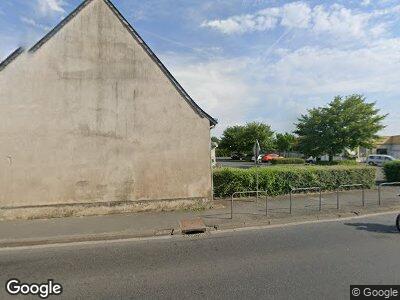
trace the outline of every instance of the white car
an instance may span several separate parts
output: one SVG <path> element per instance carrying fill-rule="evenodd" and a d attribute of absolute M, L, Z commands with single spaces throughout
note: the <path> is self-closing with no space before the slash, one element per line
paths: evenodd
<path fill-rule="evenodd" d="M 387 155 L 382 155 L 376 154 L 378 155 L 369 155 L 366 161 L 366 162 L 368 165 L 377 166 L 382 166 L 386 163 L 392 161 L 396 160 L 395 159 L 394 157 Z"/>
<path fill-rule="evenodd" d="M 262 159 L 262 158 L 264 155 L 265 154 L 260 154 L 258 157 L 258 162 L 260 163 Z M 255 162 L 255 156 L 252 156 L 251 161 Z"/>

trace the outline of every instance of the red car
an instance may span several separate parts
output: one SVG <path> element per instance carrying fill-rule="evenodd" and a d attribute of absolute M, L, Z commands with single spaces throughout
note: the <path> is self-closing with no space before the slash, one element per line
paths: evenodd
<path fill-rule="evenodd" d="M 262 157 L 262 162 L 267 163 L 272 161 L 273 160 L 283 158 L 277 154 L 267 154 Z"/>

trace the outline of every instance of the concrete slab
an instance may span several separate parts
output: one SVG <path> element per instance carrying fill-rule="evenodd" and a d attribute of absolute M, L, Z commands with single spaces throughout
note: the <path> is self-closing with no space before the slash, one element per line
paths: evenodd
<path fill-rule="evenodd" d="M 179 221 L 179 223 L 181 230 L 183 234 L 198 233 L 205 232 L 206 230 L 206 226 L 202 218 L 195 218 L 193 219 L 183 219 Z"/>

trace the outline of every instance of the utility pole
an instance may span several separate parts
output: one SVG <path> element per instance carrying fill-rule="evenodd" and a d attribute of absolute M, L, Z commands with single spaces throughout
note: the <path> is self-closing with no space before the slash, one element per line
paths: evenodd
<path fill-rule="evenodd" d="M 259 192 L 258 194 L 259 188 L 259 178 L 258 169 L 259 165 L 258 158 L 260 154 L 260 146 L 258 141 L 257 139 L 253 147 L 253 152 L 255 160 L 256 174 L 256 195 L 257 201 L 259 197 Z"/>

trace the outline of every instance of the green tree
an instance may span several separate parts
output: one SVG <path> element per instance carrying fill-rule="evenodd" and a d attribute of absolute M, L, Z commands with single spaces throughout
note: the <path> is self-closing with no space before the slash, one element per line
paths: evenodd
<path fill-rule="evenodd" d="M 212 138 L 211 136 L 211 142 L 214 142 L 218 144 L 220 143 L 220 139 L 217 137 L 213 136 Z"/>
<path fill-rule="evenodd" d="M 299 137 L 299 148 L 302 153 L 316 157 L 327 154 L 329 155 L 329 160 L 332 161 L 334 156 L 342 153 L 346 148 L 351 149 L 355 149 L 359 147 L 371 148 L 378 137 L 377 133 L 385 127 L 382 123 L 386 116 L 379 114 L 380 110 L 375 107 L 375 103 L 367 103 L 365 97 L 361 95 L 351 95 L 344 98 L 338 96 L 330 103 L 326 107 L 314 108 L 308 111 L 308 114 L 302 115 L 298 120 L 295 132 Z"/>
<path fill-rule="evenodd" d="M 219 147 L 223 149 L 227 149 L 231 152 L 237 152 L 245 154 L 251 154 L 255 141 L 258 140 L 260 144 L 261 150 L 272 150 L 274 147 L 274 143 L 273 139 L 274 133 L 271 129 L 269 125 L 263 123 L 257 122 L 252 122 L 242 126 L 239 125 L 226 128 L 222 136 Z"/>
<path fill-rule="evenodd" d="M 283 133 L 285 134 L 278 133 L 277 135 L 276 133 L 276 138 L 275 142 L 276 144 L 276 148 L 279 152 L 283 153 L 291 151 L 293 151 L 296 145 L 296 136 L 292 134 L 288 133 Z"/>

